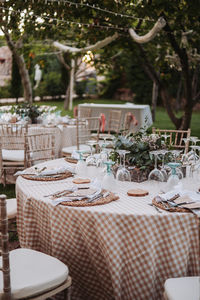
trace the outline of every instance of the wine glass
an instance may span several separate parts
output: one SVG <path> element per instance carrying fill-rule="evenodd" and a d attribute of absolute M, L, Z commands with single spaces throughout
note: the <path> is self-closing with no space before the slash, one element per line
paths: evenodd
<path fill-rule="evenodd" d="M 182 164 L 174 162 L 170 162 L 169 164 L 168 162 L 168 165 L 171 169 L 171 174 L 168 179 L 167 182 L 167 190 L 170 190 L 179 183 L 179 178 L 176 172 L 176 169 Z"/>
<path fill-rule="evenodd" d="M 177 161 L 177 158 L 180 157 L 180 152 L 181 154 L 182 150 L 172 150 L 169 152 L 171 152 L 174 158 L 176 164 Z M 182 179 L 183 177 L 183 173 L 179 167 L 181 167 L 181 163 L 178 168 L 177 166 L 176 173 L 178 175 L 179 179 Z M 171 173 L 173 171 L 170 171 L 170 175 Z"/>
<path fill-rule="evenodd" d="M 85 153 L 85 151 L 81 150 L 76 150 L 76 151 L 79 155 L 79 159 L 76 165 L 75 171 L 78 176 L 85 176 L 86 172 L 86 163 L 83 159 L 83 153 Z"/>
<path fill-rule="evenodd" d="M 98 142 L 94 140 L 90 140 L 86 143 L 90 148 L 90 154 L 86 159 L 86 164 L 89 165 L 96 165 L 96 159 L 94 155 L 93 156 L 93 152 L 94 146 L 95 146 L 99 143 Z"/>
<path fill-rule="evenodd" d="M 130 153 L 130 151 L 122 150 L 118 150 L 120 154 L 120 159 L 122 154 L 124 156 L 123 160 L 124 162 L 123 167 L 120 161 L 121 168 L 120 166 L 118 169 L 116 175 L 116 179 L 120 181 L 131 181 L 131 175 L 129 171 L 125 166 L 125 158 L 126 154 Z"/>
<path fill-rule="evenodd" d="M 161 173 L 162 172 L 164 179 L 165 183 L 167 181 L 168 177 L 167 170 L 166 172 L 165 164 L 164 162 L 166 153 L 168 153 L 168 150 L 163 149 L 158 151 L 158 155 L 161 155 L 162 160 L 162 164 L 160 168 Z"/>
<path fill-rule="evenodd" d="M 165 143 L 166 146 L 167 144 L 167 139 L 171 136 L 169 135 L 165 132 L 165 133 L 161 135 L 164 139 Z"/>
<path fill-rule="evenodd" d="M 158 155 L 159 151 L 151 151 L 150 154 L 153 155 L 154 155 L 155 164 L 154 165 L 154 169 L 149 173 L 148 180 L 159 181 L 163 182 L 164 181 L 164 177 L 162 173 L 157 167 L 157 163 Z"/>
<path fill-rule="evenodd" d="M 107 171 L 103 178 L 102 183 L 102 188 L 107 190 L 114 191 L 116 187 L 116 183 L 113 173 L 112 174 L 111 166 L 115 164 L 113 161 L 109 160 L 107 161 L 105 161 L 104 164 L 105 164 L 107 168 L 106 172 Z"/>

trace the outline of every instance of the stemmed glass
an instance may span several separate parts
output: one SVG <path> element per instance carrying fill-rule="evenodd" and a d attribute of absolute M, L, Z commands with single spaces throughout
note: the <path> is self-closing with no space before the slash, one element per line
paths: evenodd
<path fill-rule="evenodd" d="M 150 154 L 153 155 L 154 155 L 155 165 L 154 164 L 154 169 L 149 173 L 148 180 L 160 181 L 162 182 L 164 181 L 164 177 L 162 173 L 157 167 L 157 163 L 158 155 L 159 151 L 151 151 Z"/>
<path fill-rule="evenodd" d="M 165 154 L 168 153 L 168 150 L 163 149 L 158 151 L 158 155 L 161 155 L 162 160 L 162 164 L 160 170 L 162 172 L 164 179 L 164 181 L 167 181 L 168 177 L 168 176 L 165 166 L 164 162 L 165 158 Z"/>
<path fill-rule="evenodd" d="M 161 135 L 164 139 L 165 141 L 165 146 L 167 142 L 167 140 L 170 136 L 171 135 L 167 135 L 166 133 Z"/>
<path fill-rule="evenodd" d="M 168 179 L 167 182 L 167 189 L 169 190 L 171 189 L 179 183 L 179 178 L 176 172 L 177 168 L 182 164 L 174 162 L 169 162 L 171 163 L 168 163 L 168 165 L 171 169 L 171 174 Z"/>
<path fill-rule="evenodd" d="M 171 152 L 174 158 L 176 164 L 177 161 L 178 156 L 179 157 L 181 152 L 183 151 L 181 150 L 171 150 Z M 177 166 L 176 173 L 178 175 L 179 179 L 182 179 L 183 177 L 183 173 L 179 167 L 182 165 L 180 163 L 178 168 Z M 171 173 L 173 171 L 170 171 L 170 175 Z"/>
<path fill-rule="evenodd" d="M 115 186 L 116 184 L 114 176 L 111 169 L 111 166 L 115 164 L 116 163 L 110 160 L 106 161 L 103 163 L 105 164 L 107 168 L 106 172 L 107 171 L 103 178 L 102 183 L 102 188 L 107 190 L 114 191 L 116 186 Z"/>
<path fill-rule="evenodd" d="M 125 158 L 126 154 L 130 153 L 130 151 L 122 150 L 118 150 L 117 152 L 119 153 L 120 157 L 120 165 L 117 171 L 116 175 L 116 179 L 120 181 L 131 181 L 131 175 L 127 168 L 125 166 Z M 123 159 L 123 163 L 124 161 L 123 167 L 121 163 L 121 158 L 122 154 L 124 156 Z"/>
<path fill-rule="evenodd" d="M 86 163 L 83 159 L 83 153 L 85 153 L 85 151 L 81 150 L 76 150 L 76 151 L 79 155 L 79 159 L 76 165 L 76 169 L 75 170 L 77 175 L 80 176 L 85 176 L 86 170 Z"/>
<path fill-rule="evenodd" d="M 93 154 L 93 150 L 94 146 L 98 144 L 98 142 L 93 140 L 89 140 L 87 143 L 87 144 L 90 148 L 90 154 L 86 159 L 86 164 L 89 165 L 95 165 L 96 163 L 96 159 L 94 155 Z"/>

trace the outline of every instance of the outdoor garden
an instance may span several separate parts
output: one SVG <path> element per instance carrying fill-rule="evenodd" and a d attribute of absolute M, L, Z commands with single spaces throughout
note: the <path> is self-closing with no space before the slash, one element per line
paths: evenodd
<path fill-rule="evenodd" d="M 186 276 L 199 276 L 199 245 L 200 187 L 199 183 L 200 169 L 200 37 L 199 1 L 105 0 L 101 1 L 87 0 L 4 0 L 0 5 L 0 193 L 15 200 L 14 230 L 9 236 L 9 248 L 28 248 L 58 259 L 65 264 L 65 288 L 70 288 L 72 276 L 72 300 L 119 300 L 170 299 L 165 282 L 170 278 Z M 46 275 L 55 275 L 50 268 Z M 10 288 L 6 299 L 11 299 Z M 64 291 L 62 279 L 59 286 Z M 30 293 L 20 298 L 32 297 Z M 41 289 L 48 283 L 48 276 Z M 190 286 L 186 285 L 191 297 Z M 5 199 L 1 195 L 1 204 Z"/>

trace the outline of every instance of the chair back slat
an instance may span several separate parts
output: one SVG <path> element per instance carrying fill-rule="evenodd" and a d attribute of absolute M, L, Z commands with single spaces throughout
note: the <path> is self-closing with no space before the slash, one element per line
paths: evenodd
<path fill-rule="evenodd" d="M 48 160 L 54 159 L 55 157 L 55 135 L 51 133 L 45 133 L 43 134 L 31 134 L 26 136 L 27 140 L 27 155 L 28 165 L 30 166 L 37 163 Z"/>
<path fill-rule="evenodd" d="M 76 125 L 77 143 L 77 149 L 79 150 L 81 144 L 85 144 L 90 140 L 92 139 L 98 142 L 99 138 L 100 129 L 101 121 L 100 117 L 92 117 L 88 118 L 77 118 L 76 121 Z M 92 133 L 95 133 L 95 136 L 92 135 Z"/>
<path fill-rule="evenodd" d="M 1 227 L 1 242 L 2 260 L 2 264 L 3 280 L 3 293 L 4 291 L 3 299 L 11 299 L 11 291 L 10 276 L 10 272 L 9 253 L 9 246 L 8 227 L 8 223 L 6 205 L 6 196 L 4 195 L 0 195 L 0 206 L 1 224 L 0 229 Z"/>
<path fill-rule="evenodd" d="M 171 130 L 161 129 L 157 129 L 153 127 L 152 130 L 153 133 L 156 133 L 160 135 L 168 135 L 170 136 L 169 141 L 170 146 L 177 149 L 185 149 L 185 153 L 187 153 L 189 148 L 189 140 L 191 132 L 191 131 L 190 127 L 188 130 Z M 183 139 L 187 138 L 185 139 L 187 139 L 186 144 Z"/>
<path fill-rule="evenodd" d="M 78 118 L 90 118 L 92 113 L 92 109 L 91 108 L 81 107 L 81 109 L 79 109 L 78 114 Z"/>
<path fill-rule="evenodd" d="M 120 129 L 121 121 L 122 112 L 119 110 L 111 110 L 109 114 L 108 129 L 108 133 L 110 134 L 111 132 L 118 133 Z"/>
<path fill-rule="evenodd" d="M 0 124 L 0 133 L 2 146 L 4 149 L 11 150 L 23 150 L 24 148 L 24 136 L 27 134 L 28 126 L 27 124 L 7 124 L 2 123 L 4 124 Z"/>

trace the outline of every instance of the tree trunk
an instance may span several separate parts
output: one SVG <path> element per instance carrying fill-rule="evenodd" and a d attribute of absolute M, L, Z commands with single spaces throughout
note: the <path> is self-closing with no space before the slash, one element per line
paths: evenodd
<path fill-rule="evenodd" d="M 68 110 L 69 104 L 69 98 L 70 86 L 68 83 L 68 86 L 66 90 L 65 98 L 64 103 L 64 109 L 67 110 Z"/>
<path fill-rule="evenodd" d="M 32 92 L 32 88 L 30 80 L 28 71 L 26 67 L 26 65 L 24 59 L 22 55 L 19 56 L 18 53 L 16 53 L 15 58 L 19 68 L 19 70 L 21 77 L 23 87 L 24 91 L 24 100 L 30 104 L 32 104 L 33 100 Z"/>
<path fill-rule="evenodd" d="M 32 88 L 29 75 L 23 56 L 18 53 L 18 49 L 13 41 L 12 41 L 10 36 L 7 30 L 5 28 L 3 31 L 5 35 L 7 42 L 8 46 L 13 54 L 14 57 L 18 66 L 20 75 L 21 77 L 21 81 L 23 86 L 24 94 L 24 100 L 30 104 L 32 104 L 33 99 L 32 98 Z"/>
<path fill-rule="evenodd" d="M 156 108 L 157 104 L 158 92 L 158 86 L 156 82 L 154 80 L 153 84 L 152 95 L 152 117 L 154 123 L 155 120 Z"/>

